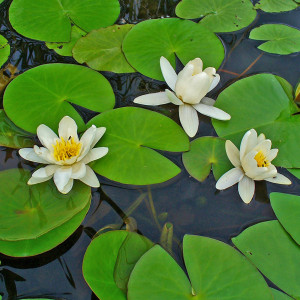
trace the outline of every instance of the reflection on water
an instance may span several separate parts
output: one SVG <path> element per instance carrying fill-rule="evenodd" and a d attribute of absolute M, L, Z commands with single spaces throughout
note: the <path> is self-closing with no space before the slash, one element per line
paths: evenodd
<path fill-rule="evenodd" d="M 82 226 L 65 242 L 51 251 L 33 258 L 14 259 L 0 255 L 1 264 L 0 271 L 0 292 L 4 300 L 17 298 L 42 297 L 76 300 L 97 299 L 92 293 L 82 277 L 81 266 L 84 253 L 92 238 L 99 230 L 103 231 L 110 227 L 117 229 L 131 226 L 155 242 L 159 242 L 162 227 L 167 221 L 174 225 L 174 238 L 173 249 L 175 256 L 182 265 L 181 248 L 180 242 L 186 233 L 208 236 L 230 243 L 230 238 L 240 233 L 244 228 L 258 222 L 275 218 L 269 203 L 268 193 L 275 191 L 299 194 L 300 182 L 285 170 L 279 171 L 293 180 L 293 185 L 289 187 L 269 184 L 262 182 L 256 184 L 256 199 L 249 205 L 244 205 L 240 199 L 236 187 L 220 192 L 215 189 L 215 180 L 211 174 L 203 183 L 197 182 L 185 171 L 179 154 L 165 154 L 183 169 L 182 173 L 175 178 L 166 183 L 143 188 L 136 188 L 114 183 L 101 177 L 102 190 L 93 190 L 92 206 Z M 227 57 L 219 72 L 221 76 L 220 89 L 209 96 L 216 97 L 220 90 L 240 77 L 259 72 L 269 72 L 282 76 L 295 86 L 300 74 L 298 67 L 300 60 L 299 54 L 280 57 L 262 52 L 256 48 L 261 42 L 247 39 L 252 27 L 268 22 L 284 23 L 300 28 L 300 20 L 297 16 L 300 10 L 281 14 L 268 14 L 259 12 L 259 16 L 249 28 L 233 34 L 222 34 L 221 36 L 226 45 Z M 41 43 L 23 38 L 13 31 L 8 21 L 7 10 L 11 0 L 6 0 L 0 7 L 0 33 L 9 40 L 12 50 L 9 64 L 22 72 L 28 69 L 42 64 L 59 62 L 76 63 L 72 58 L 61 57 Z M 165 90 L 165 83 L 156 81 L 139 74 L 122 75 L 103 72 L 104 76 L 110 81 L 116 94 L 117 107 L 133 105 L 132 101 L 137 95 Z M 123 8 L 119 23 L 136 23 L 144 19 L 174 16 L 174 9 L 179 0 L 122 0 Z M 16 150 L 0 147 L 0 170 L 18 168 L 34 169 L 36 165 L 20 159 Z M 216 135 L 208 117 L 200 116 L 200 128 L 197 136 L 205 136 Z M 166 115 L 178 122 L 178 115 L 175 107 L 171 105 L 150 108 Z M 5 74 L 0 72 L 0 88 L 12 74 Z M 87 111 L 81 111 L 86 122 L 92 115 Z"/>

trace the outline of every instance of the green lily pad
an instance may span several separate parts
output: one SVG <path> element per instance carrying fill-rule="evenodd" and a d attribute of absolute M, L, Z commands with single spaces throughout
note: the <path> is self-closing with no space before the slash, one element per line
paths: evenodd
<path fill-rule="evenodd" d="M 300 248 L 283 228 L 278 221 L 270 221 L 266 222 L 263 222 L 250 227 L 244 231 L 238 236 L 232 239 L 233 242 L 240 251 L 269 279 L 282 290 L 294 298 L 299 299 L 300 297 Z"/>
<path fill-rule="evenodd" d="M 278 219 L 287 232 L 291 235 L 294 240 L 300 245 L 300 196 L 293 195 L 289 194 L 277 193 L 271 193 L 270 198 L 272 207 Z"/>
<path fill-rule="evenodd" d="M 176 15 L 181 18 L 188 19 L 192 19 L 201 18 L 200 23 L 209 29 L 214 32 L 230 32 L 242 29 L 242 28 L 246 27 L 252 23 L 256 17 L 256 13 L 250 0 L 215 0 L 211 1 L 203 0 L 183 0 L 176 6 Z"/>
<path fill-rule="evenodd" d="M 29 133 L 24 131 L 16 126 L 11 121 L 6 115 L 3 109 L 0 109 L 0 146 L 2 146 L 19 149 L 20 148 L 30 147 L 34 146 L 33 135 Z"/>
<path fill-rule="evenodd" d="M 294 0 L 261 0 L 255 5 L 255 9 L 260 9 L 266 12 L 272 12 L 277 13 L 281 12 L 288 11 L 295 9 L 299 6 L 297 4 Z"/>
<path fill-rule="evenodd" d="M 4 37 L 0 35 L 0 67 L 6 62 L 10 54 L 10 44 L 9 46 L 8 42 Z"/>
<path fill-rule="evenodd" d="M 85 125 L 81 117 L 71 104 L 75 104 L 97 112 L 100 112 L 114 108 L 115 98 L 112 88 L 109 83 L 102 75 L 97 72 L 82 66 L 67 64 L 46 64 L 29 70 L 16 78 L 8 86 L 4 94 L 4 108 L 7 115 L 16 125 L 23 129 L 32 133 L 36 133 L 36 129 L 40 124 L 44 124 L 57 131 L 59 121 L 67 114 L 76 121 L 80 132 L 85 129 Z"/>
<path fill-rule="evenodd" d="M 274 300 L 292 300 L 294 299 L 285 294 L 275 289 L 271 288 L 272 293 L 274 298 Z"/>
<path fill-rule="evenodd" d="M 299 179 L 300 179 L 300 169 L 288 169 L 289 172 Z"/>
<path fill-rule="evenodd" d="M 72 26 L 71 34 L 71 38 L 70 42 L 62 43 L 46 43 L 47 47 L 50 49 L 52 49 L 57 53 L 62 56 L 72 56 L 72 50 L 76 43 L 79 39 L 87 34 L 86 32 L 82 30 L 78 27 L 74 25 L 75 26 Z"/>
<path fill-rule="evenodd" d="M 27 37 L 48 42 L 69 42 L 71 38 L 71 24 L 74 24 L 86 32 L 96 29 L 114 24 L 118 17 L 120 12 L 120 5 L 118 0 L 87 0 L 83 1 L 79 0 L 49 0 L 46 2 L 43 0 L 14 0 L 9 9 L 9 20 L 15 30 L 19 33 Z"/>
<path fill-rule="evenodd" d="M 285 55 L 300 51 L 300 30 L 286 25 L 278 24 L 265 24 L 252 30 L 249 37 L 251 39 L 267 41 L 259 46 L 258 45 L 258 49 L 270 53 Z"/>
<path fill-rule="evenodd" d="M 218 135 L 235 143 L 238 148 L 241 140 L 246 131 L 252 128 L 256 129 L 259 134 L 264 133 L 268 139 L 272 140 L 272 147 L 280 149 L 278 155 L 274 161 L 274 165 L 290 168 L 295 168 L 300 167 L 299 147 L 298 142 L 300 139 L 300 115 L 293 115 L 299 111 L 294 102 L 291 101 L 276 76 L 269 74 L 258 74 L 238 81 L 227 88 L 220 94 L 216 102 L 215 106 L 224 110 L 232 116 L 230 122 L 224 122 L 212 120 L 213 125 Z"/>
<path fill-rule="evenodd" d="M 93 240 L 87 250 L 83 262 L 83 274 L 86 281 L 96 295 L 103 300 L 126 300 L 126 289 L 129 276 L 134 266 L 141 256 L 153 246 L 152 242 L 146 238 L 133 232 L 121 231 L 112 231 L 102 234 Z"/>
<path fill-rule="evenodd" d="M 76 61 L 80 63 L 86 63 L 90 67 L 96 70 L 103 71 L 109 71 L 117 73 L 125 73 L 136 72 L 128 63 L 122 51 L 122 44 L 125 37 L 134 25 L 130 24 L 126 25 L 116 25 L 92 31 L 86 36 L 82 38 L 78 41 L 73 49 L 73 55 Z"/>
<path fill-rule="evenodd" d="M 145 185 L 164 182 L 179 174 L 181 170 L 172 162 L 152 149 L 174 152 L 181 152 L 189 150 L 189 140 L 187 136 L 179 125 L 169 118 L 161 114 L 140 108 L 130 107 L 125 107 L 105 112 L 88 122 L 88 126 L 94 125 L 98 127 L 103 125 L 107 129 L 105 135 L 96 146 L 105 146 L 109 148 L 108 154 L 100 160 L 90 164 L 95 172 L 112 180 L 126 184 Z"/>
<path fill-rule="evenodd" d="M 76 182 L 71 192 L 65 195 L 58 192 L 52 180 L 32 186 L 26 185 L 31 175 L 30 171 L 19 169 L 10 169 L 0 172 L 0 214 L 1 218 L 0 233 L 0 240 L 11 241 L 34 239 L 39 237 L 63 224 L 84 209 L 91 197 L 90 187 L 80 182 Z"/>
<path fill-rule="evenodd" d="M 175 53 L 184 65 L 191 60 L 199 56 L 203 61 L 205 67 L 213 67 L 218 68 L 221 64 L 224 58 L 224 48 L 218 37 L 212 32 L 203 26 L 187 20 L 183 20 L 172 18 L 159 19 L 143 21 L 132 28 L 125 38 L 123 44 L 123 50 L 128 61 L 137 71 L 149 77 L 159 80 L 164 80 L 160 68 L 160 57 L 163 56 L 169 60 L 173 67 L 175 67 Z"/>
<path fill-rule="evenodd" d="M 189 152 L 183 153 L 182 157 L 184 165 L 189 174 L 196 179 L 201 182 L 205 180 L 209 174 L 212 168 L 215 179 L 217 180 L 225 173 L 232 168 L 232 166 L 226 154 L 225 147 L 225 140 L 219 138 L 211 137 L 201 137 L 191 142 L 191 147 Z"/>
<path fill-rule="evenodd" d="M 144 254 L 134 267 L 129 280 L 128 289 L 128 299 L 133 300 L 138 300 L 142 299 L 153 300 L 162 299 L 166 300 L 219 299 L 228 299 L 232 300 L 237 299 L 255 299 L 262 300 L 273 299 L 270 290 L 263 278 L 255 267 L 244 257 L 231 247 L 219 241 L 204 237 L 188 235 L 185 235 L 183 243 L 183 251 L 185 264 L 190 278 L 190 282 L 184 272 L 167 252 L 157 245 Z"/>

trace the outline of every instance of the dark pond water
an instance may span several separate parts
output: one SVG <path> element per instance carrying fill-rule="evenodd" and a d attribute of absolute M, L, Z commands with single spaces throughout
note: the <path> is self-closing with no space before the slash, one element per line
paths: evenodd
<path fill-rule="evenodd" d="M 146 196 L 130 215 L 137 223 L 139 232 L 156 242 L 160 239 L 161 228 L 165 222 L 171 222 L 174 226 L 174 251 L 179 263 L 182 263 L 180 242 L 186 233 L 208 236 L 230 243 L 230 238 L 237 235 L 245 228 L 260 221 L 276 219 L 270 205 L 268 196 L 270 192 L 277 191 L 300 195 L 300 181 L 284 170 L 279 171 L 292 179 L 294 185 L 286 187 L 259 182 L 256 186 L 256 196 L 250 205 L 245 205 L 239 197 L 236 186 L 220 193 L 215 188 L 215 181 L 212 174 L 202 183 L 196 181 L 184 170 L 180 155 L 165 154 L 183 169 L 182 173 L 172 180 L 166 183 L 143 188 L 136 188 L 115 184 L 104 178 L 100 178 L 102 186 L 99 190 L 93 190 L 92 206 L 81 227 L 64 243 L 48 253 L 27 259 L 14 259 L 0 255 L 0 294 L 4 296 L 2 300 L 38 297 L 79 300 L 97 299 L 84 281 L 81 271 L 82 259 L 94 233 L 110 224 L 117 224 L 117 228 L 124 228 L 124 221 L 131 207 L 141 195 Z M 215 97 L 225 87 L 241 77 L 256 73 L 267 72 L 282 76 L 295 86 L 300 76 L 300 54 L 284 56 L 263 53 L 256 48 L 260 42 L 248 39 L 249 32 L 253 27 L 265 23 L 284 23 L 300 28 L 299 9 L 292 12 L 276 14 L 259 13 L 258 17 L 252 25 L 239 32 L 219 35 L 226 45 L 227 55 L 224 63 L 219 71 L 221 78 L 221 88 L 210 96 Z M 0 34 L 7 38 L 11 46 L 11 56 L 8 62 L 21 72 L 42 64 L 59 62 L 76 63 L 72 58 L 61 57 L 41 43 L 19 36 L 10 26 L 7 13 L 11 0 L 6 0 L 0 6 Z M 165 84 L 145 77 L 139 74 L 119 75 L 103 72 L 113 86 L 117 99 L 116 107 L 133 105 L 132 101 L 136 96 L 150 92 L 160 91 L 166 88 Z M 136 23 L 144 19 L 174 16 L 174 9 L 179 0 L 122 0 L 123 9 L 118 23 Z M 0 147 L 0 170 L 18 167 L 33 169 L 36 165 L 24 164 L 15 150 Z M 208 118 L 202 117 L 198 136 L 215 136 L 216 134 Z M 173 118 L 178 121 L 177 111 L 171 106 L 166 105 L 155 109 Z M 0 79 L 0 84 L 13 74 L 7 69 Z M 82 112 L 86 121 L 93 116 L 87 112 Z"/>

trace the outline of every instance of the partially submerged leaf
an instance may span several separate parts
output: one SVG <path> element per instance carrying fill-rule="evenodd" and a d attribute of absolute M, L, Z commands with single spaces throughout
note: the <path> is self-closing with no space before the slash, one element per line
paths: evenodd
<path fill-rule="evenodd" d="M 281 12 L 288 11 L 295 9 L 298 7 L 297 3 L 293 0 L 259 0 L 259 2 L 255 5 L 255 9 L 260 9 L 266 12 L 272 12 L 277 13 Z"/>

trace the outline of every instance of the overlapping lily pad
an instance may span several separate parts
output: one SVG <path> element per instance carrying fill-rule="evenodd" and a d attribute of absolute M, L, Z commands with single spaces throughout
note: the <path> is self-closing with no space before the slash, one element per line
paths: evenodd
<path fill-rule="evenodd" d="M 166 300 L 211 299 L 223 299 L 266 300 L 273 299 L 271 292 L 263 278 L 255 267 L 250 263 L 244 257 L 231 247 L 221 242 L 205 237 L 186 235 L 183 242 L 183 250 L 185 263 L 190 280 L 187 277 L 183 271 L 169 254 L 159 246 L 155 246 L 142 256 L 134 268 L 129 279 L 128 290 L 128 299 L 133 300 L 145 299 L 150 300 L 162 299 Z"/>
<path fill-rule="evenodd" d="M 289 169 L 288 171 L 293 174 L 293 175 L 299 179 L 300 179 L 300 169 Z"/>
<path fill-rule="evenodd" d="M 285 294 L 275 289 L 271 289 L 273 296 L 274 296 L 274 300 L 291 300 L 294 299 Z"/>
<path fill-rule="evenodd" d="M 200 181 L 204 181 L 209 174 L 212 168 L 215 179 L 217 180 L 232 167 L 230 162 L 227 157 L 225 149 L 225 140 L 219 138 L 211 137 L 201 137 L 191 142 L 191 146 L 190 151 L 186 152 L 182 155 L 184 166 L 191 176 Z"/>
<path fill-rule="evenodd" d="M 125 37 L 134 25 L 128 24 L 126 25 L 116 25 L 92 31 L 87 36 L 80 39 L 75 46 L 73 50 L 73 57 L 80 63 L 86 63 L 90 67 L 96 70 L 105 71 L 109 71 L 117 73 L 128 73 L 136 71 L 130 66 L 125 57 L 122 50 L 122 44 Z"/>
<path fill-rule="evenodd" d="M 299 299 L 300 297 L 300 248 L 283 228 L 278 221 L 269 221 L 254 225 L 244 231 L 238 236 L 232 240 L 239 250 L 244 253 L 249 260 L 253 262 L 266 277 L 272 281 L 275 285 L 294 298 Z"/>
<path fill-rule="evenodd" d="M 128 278 L 134 266 L 141 256 L 153 246 L 152 242 L 146 238 L 133 232 L 121 231 L 111 231 L 103 234 L 93 240 L 86 252 L 83 263 L 83 274 L 85 279 L 95 294 L 103 300 L 123 300 L 127 299 L 126 294 Z"/>
<path fill-rule="evenodd" d="M 215 34 L 203 26 L 187 20 L 183 20 L 172 18 L 163 19 L 147 20 L 136 25 L 126 36 L 123 43 L 123 50 L 128 61 L 137 71 L 149 77 L 159 80 L 164 80 L 161 73 L 159 61 L 161 56 L 166 57 L 175 68 L 175 53 L 184 64 L 196 57 L 201 57 L 205 67 L 219 67 L 224 58 L 224 49 L 222 43 Z"/>
<path fill-rule="evenodd" d="M 278 24 L 265 24 L 252 30 L 249 37 L 251 39 L 266 41 L 268 42 L 262 43 L 258 48 L 263 51 L 276 54 L 287 55 L 296 52 L 300 52 L 300 30 L 286 25 Z"/>
<path fill-rule="evenodd" d="M 72 117 L 76 122 L 80 131 L 85 130 L 85 125 L 82 119 L 71 103 L 78 105 L 97 112 L 100 112 L 114 108 L 115 98 L 112 88 L 107 80 L 99 73 L 85 67 L 67 64 L 47 64 L 29 70 L 24 73 L 11 82 L 4 93 L 4 108 L 7 115 L 16 125 L 25 130 L 34 133 L 40 124 L 44 124 L 56 131 L 60 120 L 66 115 Z"/>
<path fill-rule="evenodd" d="M 288 11 L 295 9 L 299 6 L 294 0 L 261 0 L 255 5 L 255 9 L 260 9 L 266 12 L 273 12 L 277 13 L 281 12 Z"/>
<path fill-rule="evenodd" d="M 254 128 L 259 134 L 264 133 L 268 139 L 272 141 L 273 148 L 279 148 L 279 153 L 275 160 L 273 161 L 275 165 L 290 168 L 295 168 L 300 167 L 299 145 L 300 135 L 300 115 L 294 114 L 300 111 L 292 100 L 291 101 L 276 76 L 269 74 L 258 74 L 238 81 L 230 86 L 221 93 L 216 102 L 215 106 L 224 110 L 232 116 L 230 122 L 224 122 L 216 120 L 212 120 L 213 125 L 218 135 L 234 142 L 239 147 L 241 139 L 247 130 Z"/>
<path fill-rule="evenodd" d="M 120 5 L 118 0 L 87 0 L 83 1 L 79 0 L 49 0 L 46 2 L 43 0 L 14 0 L 11 5 L 9 11 L 9 18 L 12 25 L 17 32 L 27 37 L 48 42 L 69 42 L 71 38 L 71 24 L 74 24 L 86 32 L 96 29 L 114 24 L 120 13 Z"/>
<path fill-rule="evenodd" d="M 200 23 L 215 32 L 230 32 L 238 30 L 248 26 L 249 24 L 253 22 L 256 16 L 256 13 L 250 0 L 216 0 L 212 1 L 202 0 L 183 0 L 176 6 L 176 15 L 181 18 L 188 19 L 192 19 L 201 18 Z"/>
<path fill-rule="evenodd" d="M 92 164 L 91 166 L 97 173 L 106 177 L 112 180 L 126 184 L 145 185 L 159 183 L 166 181 L 179 174 L 181 170 L 172 162 L 154 150 L 152 149 L 174 152 L 181 152 L 189 150 L 189 141 L 187 136 L 179 125 L 172 120 L 161 114 L 140 108 L 128 107 L 124 107 L 106 112 L 92 119 L 88 124 L 88 126 L 94 125 L 98 127 L 103 126 L 107 128 L 106 133 L 97 145 L 108 147 L 109 151 L 106 156 Z"/>
<path fill-rule="evenodd" d="M 7 40 L 2 36 L 0 34 L 0 68 L 7 60 L 10 54 L 10 45 L 9 45 Z"/>

